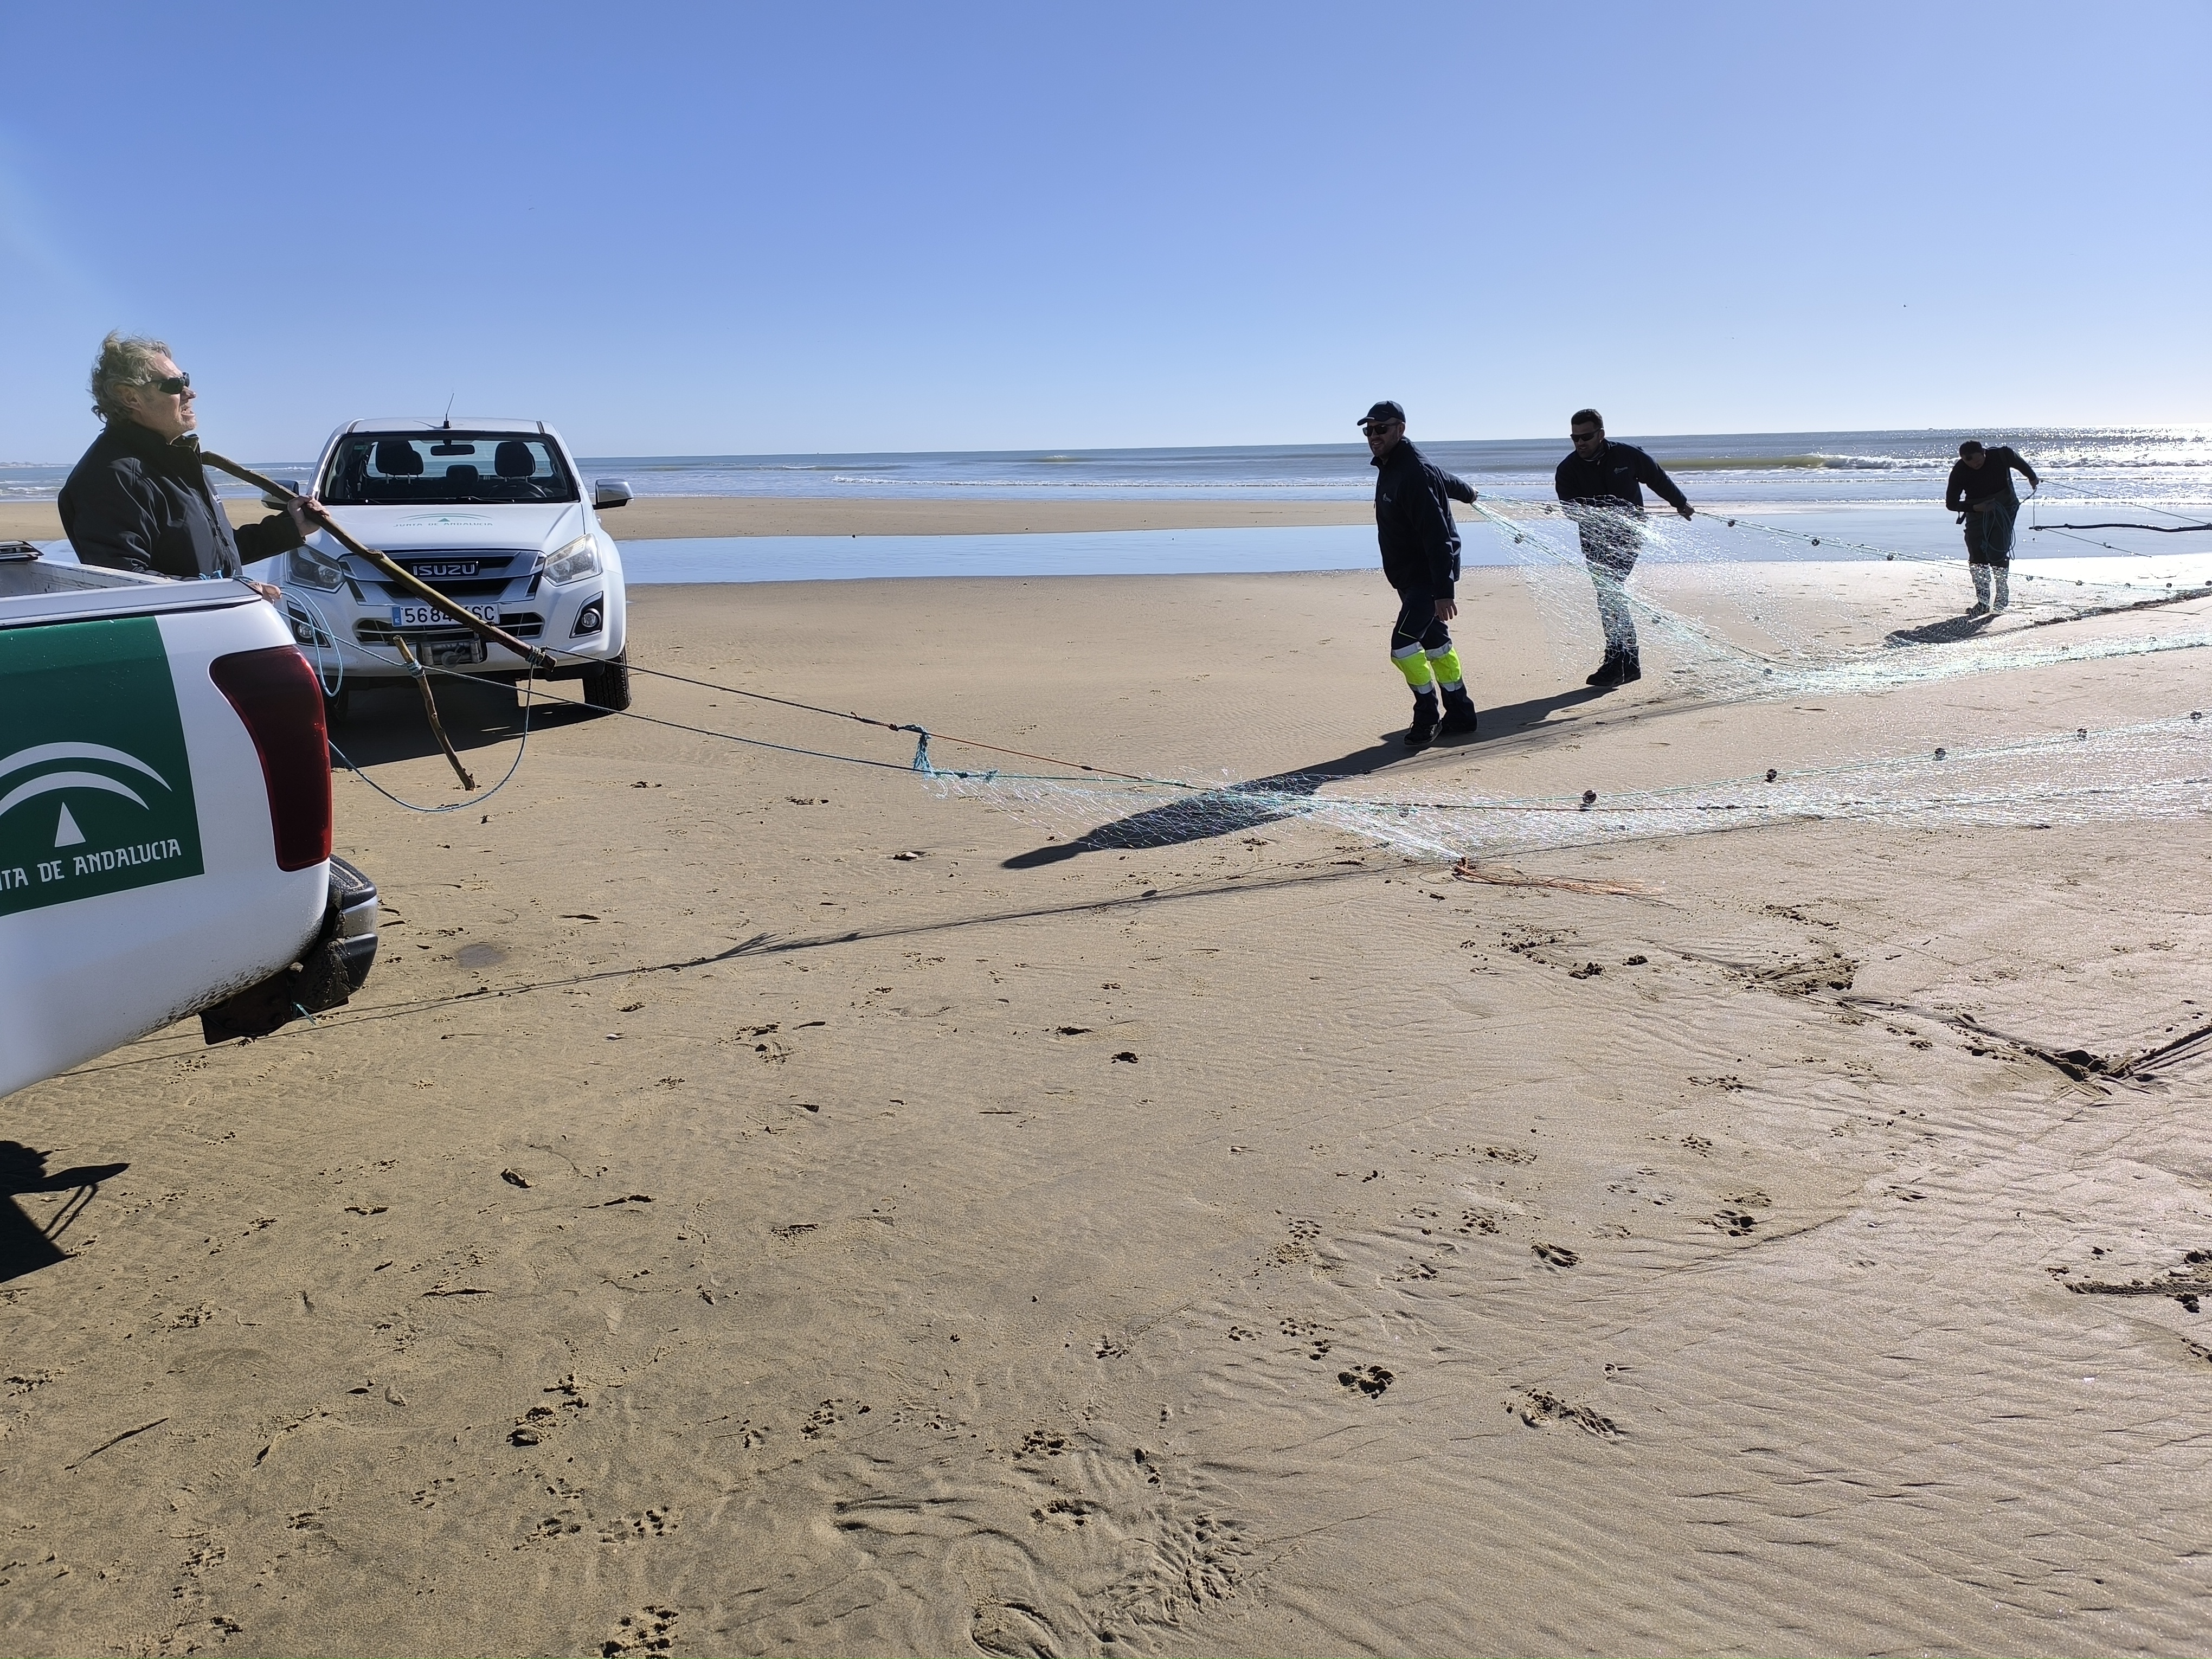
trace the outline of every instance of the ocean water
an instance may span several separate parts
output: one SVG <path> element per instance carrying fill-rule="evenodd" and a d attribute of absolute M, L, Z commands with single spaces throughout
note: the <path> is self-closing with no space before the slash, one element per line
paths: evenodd
<path fill-rule="evenodd" d="M 586 477 L 624 477 L 639 496 L 702 495 L 901 499 L 1366 500 L 1373 478 L 1364 445 L 775 457 L 586 458 Z M 1723 561 L 1865 556 L 1838 544 L 1894 550 L 1902 556 L 1960 557 L 1960 536 L 1940 497 L 1961 434 L 1954 432 L 1838 432 L 1641 438 L 1702 510 L 1694 531 L 1674 532 L 1677 554 Z M 925 537 L 771 537 L 652 541 L 622 538 L 622 520 L 611 520 L 634 582 L 833 580 L 908 575 L 1127 574 L 1370 568 L 1376 563 L 1372 526 Z M 2212 430 L 2084 428 L 1981 433 L 1985 442 L 2009 442 L 2037 465 L 2045 484 L 2021 516 L 2015 558 L 2125 556 L 2162 562 L 2212 552 L 2212 534 L 2165 534 L 2148 526 L 2212 520 Z M 1428 443 L 1425 452 L 1497 501 L 1547 501 L 1564 440 Z M 52 498 L 68 471 L 58 466 L 0 466 L 0 499 Z M 1468 564 L 1510 563 L 1522 555 L 1470 509 L 1460 511 Z M 1795 538 L 1726 525 L 1731 513 L 1795 532 Z M 310 463 L 258 462 L 258 471 L 304 478 Z M 2146 526 L 2135 530 L 2044 528 L 2117 521 Z"/>
<path fill-rule="evenodd" d="M 1363 443 L 1327 445 L 1059 451 L 750 456 L 583 458 L 586 477 L 624 477 L 637 495 L 900 498 L 1354 499 L 1370 492 L 1373 477 Z M 1937 501 L 1962 437 L 2013 444 L 2062 492 L 2170 507 L 2212 504 L 2212 428 L 2081 428 L 1978 431 L 1833 432 L 1647 436 L 1615 434 L 1650 449 L 1697 502 L 1717 505 L 1867 505 Z M 1486 491 L 1548 497 L 1553 470 L 1569 448 L 1564 437 L 1462 442 L 1415 435 L 1431 458 Z M 67 474 L 68 464 L 0 465 L 0 500 L 52 499 Z M 311 461 L 253 463 L 276 477 L 305 477 Z M 225 485 L 224 494 L 251 495 L 246 486 Z"/>
<path fill-rule="evenodd" d="M 1372 474 L 1364 443 L 1338 445 L 1091 451 L 769 457 L 599 458 L 586 464 L 596 475 L 627 477 L 636 494 L 903 497 L 1315 499 L 1357 499 L 1372 490 Z M 2076 428 L 2006 432 L 1843 432 L 1637 437 L 1618 434 L 1650 450 L 1695 500 L 1719 503 L 1855 504 L 1937 501 L 1963 437 L 2013 444 L 2039 471 L 2089 494 L 2172 503 L 2212 502 L 2212 432 L 2199 428 L 2138 430 Z M 1429 441 L 1414 434 L 1427 455 L 1480 489 L 1549 497 L 1553 470 L 1570 448 L 1565 439 Z"/>

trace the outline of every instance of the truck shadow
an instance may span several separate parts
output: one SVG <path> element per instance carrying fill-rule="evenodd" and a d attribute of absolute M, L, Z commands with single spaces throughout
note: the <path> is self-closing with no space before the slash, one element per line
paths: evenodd
<path fill-rule="evenodd" d="M 417 690 L 410 681 L 367 685 L 357 681 L 348 686 L 344 713 L 329 729 L 331 744 L 357 766 L 372 766 L 440 754 Z M 519 696 L 507 686 L 441 678 L 433 684 L 441 721 L 457 750 L 463 752 L 514 743 L 523 736 L 525 711 Z M 541 694 L 533 700 L 527 716 L 530 732 L 542 732 L 600 718 L 604 713 L 572 701 L 556 701 Z M 563 696 L 574 697 L 574 685 L 562 685 Z"/>
<path fill-rule="evenodd" d="M 58 1247 L 58 1240 L 89 1204 L 101 1183 L 130 1168 L 123 1163 L 76 1167 L 51 1173 L 45 1170 L 46 1154 L 15 1141 L 0 1141 L 0 1284 L 16 1279 L 67 1259 L 68 1253 Z M 19 1194 L 57 1192 L 70 1194 L 51 1220 L 40 1226 L 13 1200 Z"/>
<path fill-rule="evenodd" d="M 1170 847 L 1251 830 L 1302 813 L 1301 799 L 1315 796 L 1329 782 L 1370 775 L 1419 756 L 1462 751 L 1518 735 L 1540 724 L 1552 712 L 1592 701 L 1606 694 L 1597 688 L 1578 688 L 1481 712 L 1480 732 L 1463 737 L 1445 738 L 1421 751 L 1409 751 L 1395 732 L 1348 755 L 1273 775 L 1179 795 L 1156 807 L 1104 824 L 1066 842 L 1053 842 L 1002 860 L 1004 869 L 1029 869 L 1059 863 L 1091 851 Z"/>

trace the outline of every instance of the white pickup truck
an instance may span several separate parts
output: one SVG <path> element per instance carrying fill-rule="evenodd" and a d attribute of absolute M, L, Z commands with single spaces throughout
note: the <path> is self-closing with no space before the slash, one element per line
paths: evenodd
<path fill-rule="evenodd" d="M 0 1097 L 197 1012 L 207 1042 L 264 1033 L 296 1017 L 342 1004 L 363 981 L 375 951 L 378 904 L 374 885 L 331 852 L 331 794 L 322 693 L 276 610 L 236 580 L 176 581 L 43 560 L 27 544 L 0 544 L 0 702 L 9 730 L 0 736 Z"/>
<path fill-rule="evenodd" d="M 580 679 L 586 704 L 619 711 L 630 702 L 623 571 L 618 548 L 598 515 L 629 503 L 631 492 L 621 479 L 596 479 L 587 498 L 576 463 L 559 434 L 541 422 L 477 416 L 459 421 L 391 417 L 353 421 L 330 436 L 311 484 L 334 523 L 477 618 L 550 655 L 558 665 L 535 669 L 541 678 Z M 510 649 L 479 638 L 322 532 L 268 568 L 295 607 L 295 633 L 343 671 L 332 717 L 343 714 L 347 684 L 406 685 L 415 671 L 397 646 L 404 640 L 416 661 L 493 679 L 519 679 L 529 666 Z"/>

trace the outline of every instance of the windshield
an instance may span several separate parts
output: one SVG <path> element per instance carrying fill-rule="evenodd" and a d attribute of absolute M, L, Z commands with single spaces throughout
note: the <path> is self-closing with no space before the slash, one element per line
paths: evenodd
<path fill-rule="evenodd" d="M 342 438 L 326 468 L 319 494 L 323 501 L 331 506 L 411 505 L 572 501 L 579 498 L 575 482 L 553 441 L 540 434 L 440 431 L 416 434 L 355 433 Z"/>

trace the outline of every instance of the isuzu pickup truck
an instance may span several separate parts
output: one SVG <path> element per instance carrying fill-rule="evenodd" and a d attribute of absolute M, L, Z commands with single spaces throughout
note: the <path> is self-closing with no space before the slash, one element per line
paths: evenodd
<path fill-rule="evenodd" d="M 208 1042 L 264 1034 L 290 1019 L 343 1004 L 363 981 L 375 952 L 378 900 L 373 883 L 331 852 L 331 774 L 320 685 L 275 608 L 236 580 L 177 581 L 42 560 L 28 544 L 0 544 L 0 1097 L 196 1013 Z"/>
<path fill-rule="evenodd" d="M 580 679 L 586 704 L 617 711 L 629 705 L 625 588 L 620 551 L 599 517 L 631 500 L 625 481 L 596 479 L 587 497 L 575 462 L 559 434 L 541 422 L 484 417 L 441 421 L 392 417 L 353 422 L 331 434 L 310 486 L 331 520 L 453 604 L 558 660 L 542 678 Z M 270 566 L 300 614 L 293 624 L 300 639 L 335 654 L 343 674 L 333 716 L 344 706 L 344 684 L 406 684 L 415 672 L 395 644 L 404 640 L 416 661 L 495 679 L 519 679 L 528 666 L 509 649 L 487 643 L 341 545 L 325 530 Z"/>

